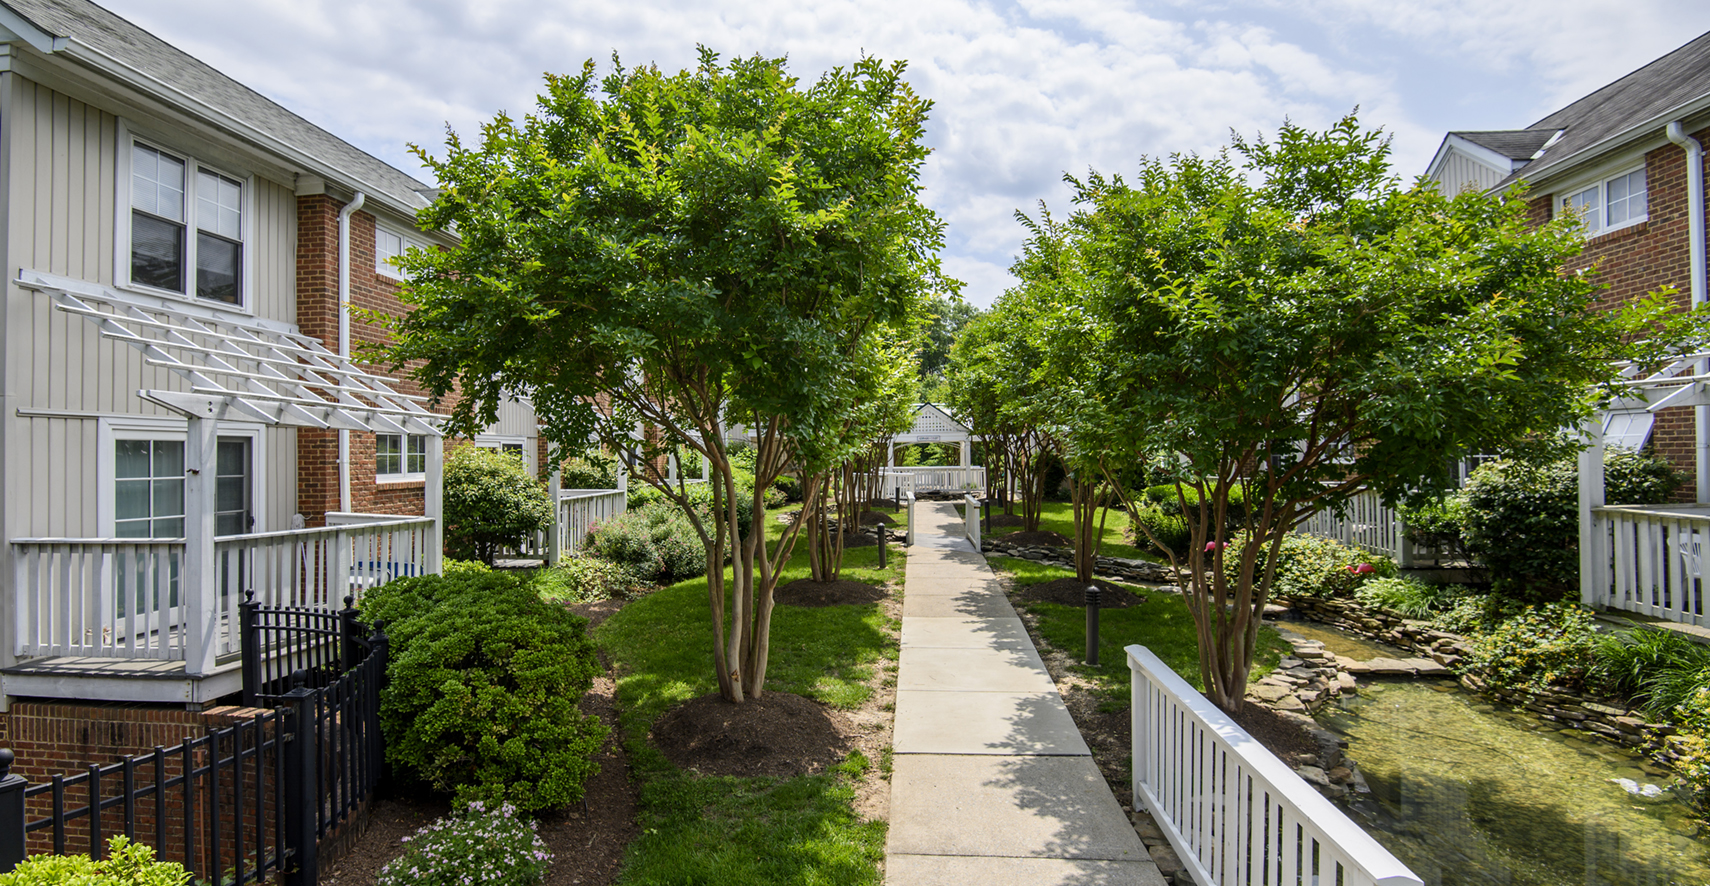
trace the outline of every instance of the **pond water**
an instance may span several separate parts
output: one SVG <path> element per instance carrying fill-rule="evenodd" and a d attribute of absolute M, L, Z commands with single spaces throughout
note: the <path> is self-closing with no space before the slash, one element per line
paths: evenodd
<path fill-rule="evenodd" d="M 1496 709 L 1447 680 L 1362 682 L 1360 696 L 1319 714 L 1320 723 L 1349 739 L 1348 757 L 1356 761 L 1372 791 L 1349 802 L 1350 814 L 1431 886 L 1557 886 L 1564 883 L 1591 886 L 1702 886 L 1710 883 L 1710 845 L 1694 837 L 1697 828 L 1687 808 L 1668 797 L 1649 803 L 1631 794 L 1613 780 L 1667 786 L 1669 775 L 1640 756 L 1604 743 L 1567 734 L 1545 721 Z"/>
<path fill-rule="evenodd" d="M 1286 635 L 1291 634 L 1323 643 L 1325 648 L 1332 653 L 1362 661 L 1378 658 L 1410 658 L 1413 653 L 1391 645 L 1342 632 L 1319 623 L 1289 620 L 1274 623 L 1280 632 Z"/>

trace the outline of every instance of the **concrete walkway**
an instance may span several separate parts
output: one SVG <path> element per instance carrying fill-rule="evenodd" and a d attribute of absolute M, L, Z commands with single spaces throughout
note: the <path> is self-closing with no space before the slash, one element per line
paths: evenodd
<path fill-rule="evenodd" d="M 915 542 L 908 555 L 896 707 L 886 883 L 890 886 L 1095 884 L 1099 886 L 1162 886 L 1164 880 L 1104 781 L 1029 637 L 984 560 L 961 535 L 962 521 L 953 502 L 917 504 Z"/>

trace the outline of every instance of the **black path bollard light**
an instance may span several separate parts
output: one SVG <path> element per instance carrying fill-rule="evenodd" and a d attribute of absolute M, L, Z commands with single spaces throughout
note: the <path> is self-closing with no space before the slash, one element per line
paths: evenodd
<path fill-rule="evenodd" d="M 1099 662 L 1098 648 L 1099 644 L 1099 613 L 1101 589 L 1095 584 L 1089 584 L 1085 591 L 1086 647 L 1085 663 L 1092 666 L 1097 666 Z"/>
<path fill-rule="evenodd" d="M 982 499 L 981 502 L 983 525 L 983 533 L 989 536 L 991 529 L 990 516 L 990 507 L 991 503 L 989 499 Z"/>

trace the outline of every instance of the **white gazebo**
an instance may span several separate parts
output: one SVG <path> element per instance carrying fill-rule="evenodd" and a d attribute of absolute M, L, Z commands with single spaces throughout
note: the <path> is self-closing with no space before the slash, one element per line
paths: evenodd
<path fill-rule="evenodd" d="M 940 406 L 924 402 L 917 407 L 913 426 L 908 432 L 893 436 L 888 455 L 887 485 L 899 493 L 932 490 L 983 490 L 986 484 L 985 467 L 971 465 L 971 444 L 979 438 L 965 425 Z M 916 443 L 958 443 L 960 466 L 899 467 L 895 462 L 896 446 Z"/>

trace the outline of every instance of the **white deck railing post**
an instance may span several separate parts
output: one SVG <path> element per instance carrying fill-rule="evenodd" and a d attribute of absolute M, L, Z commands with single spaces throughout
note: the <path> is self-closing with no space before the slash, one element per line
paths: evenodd
<path fill-rule="evenodd" d="M 187 675 L 198 676 L 211 672 L 215 667 L 218 624 L 215 545 L 216 517 L 216 472 L 218 420 L 224 409 L 223 405 L 207 416 L 188 416 L 186 444 L 184 450 L 184 506 L 185 546 L 180 573 L 182 610 L 182 621 L 185 625 L 185 665 Z M 163 596 L 170 593 L 169 588 L 159 589 Z"/>
<path fill-rule="evenodd" d="M 1588 606 L 1601 607 L 1608 590 L 1606 581 L 1600 582 L 1598 577 L 1607 570 L 1608 558 L 1600 549 L 1596 510 L 1605 504 L 1603 427 L 1600 418 L 1594 417 L 1582 424 L 1581 437 L 1586 446 L 1578 455 L 1578 497 L 1580 568 L 1580 584 L 1582 603 Z"/>

